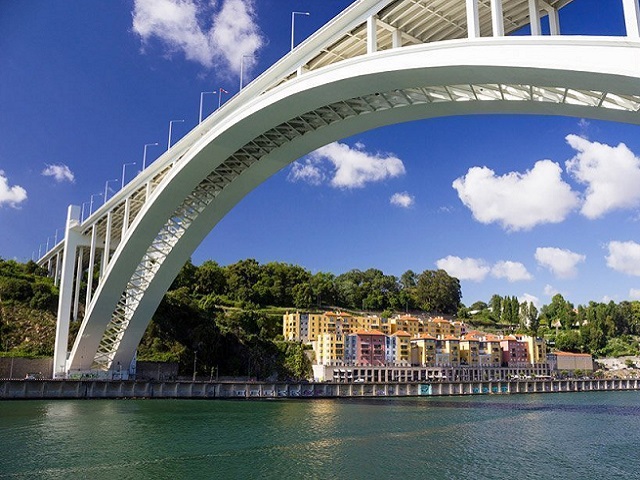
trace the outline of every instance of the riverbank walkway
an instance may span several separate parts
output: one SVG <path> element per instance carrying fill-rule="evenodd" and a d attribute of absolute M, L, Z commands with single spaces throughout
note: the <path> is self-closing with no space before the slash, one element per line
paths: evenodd
<path fill-rule="evenodd" d="M 147 381 L 61 380 L 0 380 L 0 400 L 33 399 L 221 399 L 350 398 L 379 397 L 442 396 L 577 392 L 634 390 L 640 390 L 640 379 L 577 379 L 543 380 L 535 379 L 500 381 L 412 383 L 295 383 L 273 382 L 199 382 L 181 381 L 169 382 Z"/>

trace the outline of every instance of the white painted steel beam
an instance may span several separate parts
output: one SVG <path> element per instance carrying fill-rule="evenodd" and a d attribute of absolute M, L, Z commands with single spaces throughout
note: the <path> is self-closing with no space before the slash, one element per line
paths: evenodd
<path fill-rule="evenodd" d="M 367 19 L 367 53 L 373 53 L 377 51 L 377 18 L 373 15 Z"/>
<path fill-rule="evenodd" d="M 538 0 L 528 0 L 528 4 L 530 21 L 531 35 L 537 36 L 542 34 L 540 18 L 540 11 L 538 3 Z"/>
<path fill-rule="evenodd" d="M 467 26 L 468 38 L 475 38 L 480 37 L 480 24 L 479 19 L 478 0 L 466 0 L 466 12 Z"/>
<path fill-rule="evenodd" d="M 80 293 L 81 289 L 83 270 L 83 262 L 84 248 L 78 248 L 77 269 L 76 273 L 75 286 L 74 302 L 73 313 L 73 320 L 78 321 L 79 311 Z"/>
<path fill-rule="evenodd" d="M 496 37 L 504 36 L 504 22 L 503 13 L 502 0 L 491 0 L 492 27 L 493 36 Z"/>
<path fill-rule="evenodd" d="M 67 218 L 65 226 L 65 238 L 62 268 L 61 284 L 57 317 L 56 334 L 54 346 L 54 377 L 62 376 L 66 375 L 66 365 L 73 287 L 73 280 L 75 268 L 76 252 L 80 235 L 75 229 L 80 221 L 80 207 L 76 206 L 69 206 L 67 214 Z"/>
<path fill-rule="evenodd" d="M 622 0 L 623 4 L 623 9 L 627 36 L 634 38 L 640 38 L 640 11 L 639 0 Z"/>
<path fill-rule="evenodd" d="M 97 243 L 97 225 L 93 224 L 91 228 L 91 239 L 89 259 L 89 263 L 87 275 L 87 284 L 86 299 L 85 306 L 90 306 L 92 298 L 93 280 L 95 267 L 95 263 Z"/>

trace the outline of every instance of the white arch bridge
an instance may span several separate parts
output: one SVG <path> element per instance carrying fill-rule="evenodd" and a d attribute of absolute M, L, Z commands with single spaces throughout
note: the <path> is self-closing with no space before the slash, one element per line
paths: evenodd
<path fill-rule="evenodd" d="M 600 8 L 619 9 L 625 17 L 626 36 L 562 36 L 559 11 L 573 0 L 358 0 L 270 68 L 199 125 L 87 219 L 80 218 L 80 207 L 69 206 L 64 239 L 37 261 L 47 267 L 61 287 L 54 361 L 54 376 L 97 369 L 106 376 L 129 367 L 142 336 L 158 304 L 185 261 L 219 220 L 251 190 L 297 158 L 330 142 L 379 126 L 419 119 L 462 114 L 501 113 L 565 115 L 640 124 L 640 0 L 608 0 Z M 67 346 L 70 321 L 78 319 L 84 311 L 80 330 L 70 353 Z M 509 36 L 528 24 L 531 35 Z M 80 299 L 81 283 L 87 282 L 86 298 Z"/>

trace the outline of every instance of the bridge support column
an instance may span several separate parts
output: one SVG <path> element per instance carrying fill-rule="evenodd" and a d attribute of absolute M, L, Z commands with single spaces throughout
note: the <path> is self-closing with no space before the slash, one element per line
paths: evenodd
<path fill-rule="evenodd" d="M 623 0 L 623 7 L 626 31 L 627 36 L 635 38 L 640 38 L 640 11 L 639 0 Z"/>
<path fill-rule="evenodd" d="M 402 32 L 399 28 L 395 28 L 392 33 L 392 48 L 397 48 L 402 47 Z"/>
<path fill-rule="evenodd" d="M 54 285 L 57 287 L 59 284 L 61 277 L 61 254 L 60 252 L 56 254 L 55 261 Z"/>
<path fill-rule="evenodd" d="M 67 219 L 65 229 L 65 240 L 62 267 L 61 283 L 58 308 L 55 344 L 54 349 L 54 359 L 53 374 L 54 378 L 66 375 L 66 368 L 69 328 L 72 302 L 73 286 L 77 248 L 81 239 L 81 234 L 74 229 L 80 222 L 80 207 L 72 205 L 68 209 Z"/>
<path fill-rule="evenodd" d="M 492 27 L 493 35 L 495 37 L 504 36 L 504 22 L 502 4 L 502 0 L 491 0 Z"/>
<path fill-rule="evenodd" d="M 129 227 L 130 212 L 131 202 L 131 198 L 129 195 L 125 201 L 125 206 L 123 218 L 123 224 L 121 237 L 121 241 L 123 240 Z"/>
<path fill-rule="evenodd" d="M 377 51 L 377 20 L 375 14 L 367 18 L 367 53 L 373 53 Z"/>
<path fill-rule="evenodd" d="M 113 211 L 109 211 L 107 215 L 106 229 L 105 236 L 105 243 L 103 253 L 103 259 L 101 264 L 100 279 L 104 276 L 110 260 L 111 236 Z"/>
<path fill-rule="evenodd" d="M 92 227 L 91 241 L 89 259 L 87 282 L 86 302 L 85 303 L 87 309 L 91 303 L 92 295 L 93 279 L 95 264 L 95 260 L 97 237 L 97 226 L 95 223 Z"/>
<path fill-rule="evenodd" d="M 546 8 L 548 14 L 550 29 L 550 35 L 560 35 L 560 31 L 559 16 L 557 8 Z"/>
<path fill-rule="evenodd" d="M 467 20 L 468 38 L 476 38 L 480 37 L 479 15 L 478 4 L 478 0 L 466 0 L 466 14 Z"/>
<path fill-rule="evenodd" d="M 540 11 L 539 6 L 537 0 L 528 0 L 530 20 L 531 34 L 535 36 L 541 35 Z"/>
<path fill-rule="evenodd" d="M 73 321 L 77 321 L 79 313 L 79 301 L 81 285 L 83 270 L 83 259 L 84 249 L 81 248 L 78 253 L 78 263 L 76 273 L 75 295 L 74 298 Z"/>

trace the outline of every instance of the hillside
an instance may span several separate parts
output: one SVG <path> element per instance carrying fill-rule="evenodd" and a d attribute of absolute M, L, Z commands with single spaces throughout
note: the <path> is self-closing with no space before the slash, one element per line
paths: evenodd
<path fill-rule="evenodd" d="M 550 304 L 540 308 L 512 297 L 493 296 L 488 303 L 479 301 L 467 308 L 461 304 L 459 282 L 442 271 L 407 272 L 398 279 L 375 269 L 364 271 L 354 270 L 338 276 L 322 272 L 313 275 L 301 267 L 282 263 L 260 264 L 250 258 L 222 268 L 211 260 L 195 267 L 190 261 L 185 265 L 165 296 L 149 325 L 138 349 L 138 360 L 178 361 L 182 375 L 192 374 L 195 359 L 199 375 L 246 376 L 257 378 L 306 378 L 310 366 L 302 345 L 282 340 L 282 315 L 288 310 L 322 311 L 328 309 L 341 309 L 356 313 L 371 312 L 384 317 L 408 310 L 421 315 L 432 309 L 437 313 L 453 314 L 473 327 L 490 332 L 522 332 L 542 336 L 551 344 L 566 351 L 591 353 L 595 356 L 637 355 L 640 351 L 638 340 L 640 333 L 640 302 L 601 303 L 593 302 L 575 307 L 560 295 L 554 296 Z M 52 356 L 58 291 L 46 273 L 32 262 L 25 264 L 0 259 L 0 348 L 4 355 Z M 72 322 L 70 343 L 79 329 L 79 322 Z"/>

